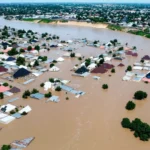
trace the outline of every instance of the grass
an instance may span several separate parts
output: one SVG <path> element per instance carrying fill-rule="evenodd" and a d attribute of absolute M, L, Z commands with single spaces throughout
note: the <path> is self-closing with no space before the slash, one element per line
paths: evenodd
<path fill-rule="evenodd" d="M 150 38 L 150 33 L 145 32 L 147 31 L 139 30 L 129 30 L 128 33 L 135 34 L 136 35 L 143 36 L 149 38 Z"/>
<path fill-rule="evenodd" d="M 56 22 L 54 20 L 48 19 L 42 19 L 37 23 L 47 23 Z"/>
<path fill-rule="evenodd" d="M 122 31 L 124 28 L 118 25 L 114 25 L 110 24 L 106 27 L 109 29 L 113 30 Z"/>
<path fill-rule="evenodd" d="M 29 18 L 25 18 L 21 20 L 26 21 L 32 22 L 40 19 Z"/>

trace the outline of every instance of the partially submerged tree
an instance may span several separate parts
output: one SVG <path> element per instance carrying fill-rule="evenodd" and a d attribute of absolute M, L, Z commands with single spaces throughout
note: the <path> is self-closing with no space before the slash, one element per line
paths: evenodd
<path fill-rule="evenodd" d="M 136 93 L 135 91 L 134 97 L 135 99 L 140 100 L 147 98 L 148 94 L 146 92 L 142 91 L 137 91 Z"/>
<path fill-rule="evenodd" d="M 56 91 L 61 91 L 61 87 L 59 86 L 57 86 L 55 90 Z"/>
<path fill-rule="evenodd" d="M 126 109 L 129 110 L 133 110 L 135 108 L 136 104 L 134 102 L 130 101 L 126 104 Z"/>
<path fill-rule="evenodd" d="M 108 85 L 107 84 L 103 84 L 102 87 L 104 89 L 108 89 Z"/>
<path fill-rule="evenodd" d="M 127 69 L 127 71 L 132 71 L 132 67 L 130 66 L 128 66 Z"/>

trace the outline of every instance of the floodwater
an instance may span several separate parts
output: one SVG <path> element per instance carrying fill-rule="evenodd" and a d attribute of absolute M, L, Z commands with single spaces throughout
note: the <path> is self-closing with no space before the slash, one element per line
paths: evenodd
<path fill-rule="evenodd" d="M 18 83 L 9 82 L 11 85 L 19 87 L 23 90 L 21 93 L 12 97 L 20 97 L 20 100 L 12 103 L 16 105 L 30 105 L 33 110 L 26 116 L 7 125 L 0 125 L 0 126 L 4 127 L 0 132 L 0 145 L 9 143 L 15 140 L 21 139 L 32 136 L 35 136 L 35 140 L 28 146 L 27 150 L 102 150 L 149 150 L 150 142 L 143 142 L 133 136 L 133 133 L 121 127 L 120 121 L 121 123 L 122 118 L 127 117 L 131 119 L 138 118 L 147 123 L 150 124 L 150 119 L 149 115 L 150 111 L 150 100 L 149 96 L 146 100 L 140 101 L 135 101 L 136 105 L 136 109 L 130 112 L 125 109 L 125 106 L 128 101 L 132 99 L 134 93 L 138 90 L 142 90 L 147 92 L 150 97 L 150 85 L 142 82 L 139 83 L 122 81 L 122 78 L 125 72 L 125 68 L 130 64 L 132 64 L 136 61 L 140 60 L 140 57 L 146 54 L 150 54 L 149 50 L 150 44 L 150 40 L 137 36 L 125 33 L 112 31 L 105 29 L 98 29 L 83 27 L 65 26 L 38 24 L 14 21 L 7 21 L 0 18 L 0 26 L 7 25 L 15 28 L 30 29 L 39 32 L 48 32 L 54 34 L 59 35 L 61 39 L 82 38 L 86 38 L 90 40 L 99 40 L 103 42 L 107 42 L 115 38 L 124 44 L 128 42 L 130 46 L 137 46 L 139 57 L 136 58 L 128 57 L 122 62 L 127 66 L 124 68 L 115 67 L 116 73 L 109 77 L 110 72 L 99 76 L 102 78 L 98 81 L 92 79 L 92 74 L 85 78 L 71 76 L 71 70 L 75 64 L 79 64 L 79 60 L 67 58 L 63 63 L 58 63 L 56 66 L 60 67 L 60 72 L 52 73 L 49 72 L 45 73 L 36 79 L 36 81 L 25 86 Z M 70 85 L 87 93 L 85 95 L 77 99 L 71 94 L 63 92 L 52 92 L 52 93 L 60 96 L 60 103 L 45 103 L 45 99 L 40 101 L 32 99 L 23 100 L 21 97 L 22 93 L 25 89 L 29 89 L 38 88 L 42 93 L 43 89 L 39 87 L 40 83 L 45 81 L 52 77 L 59 77 L 59 78 L 71 80 Z M 78 46 L 78 50 L 77 51 L 87 57 L 88 56 L 100 54 L 105 51 L 95 48 Z M 43 54 L 51 58 L 60 56 L 62 52 L 59 50 L 52 50 Z M 109 85 L 109 89 L 105 91 L 100 87 L 105 83 Z M 111 61 L 116 67 L 120 62 L 118 61 Z M 1 102 L 6 103 L 9 98 L 7 98 Z M 65 100 L 67 96 L 70 100 Z"/>

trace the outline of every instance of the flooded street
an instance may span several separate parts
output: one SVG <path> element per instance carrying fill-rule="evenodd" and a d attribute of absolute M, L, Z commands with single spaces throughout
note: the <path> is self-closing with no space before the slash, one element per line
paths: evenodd
<path fill-rule="evenodd" d="M 24 139 L 24 138 L 34 136 L 35 140 L 25 149 L 30 150 L 108 150 L 149 150 L 150 142 L 143 142 L 135 138 L 132 132 L 121 127 L 121 122 L 122 118 L 127 117 L 131 119 L 139 118 L 144 122 L 150 124 L 150 118 L 148 114 L 150 113 L 150 85 L 143 82 L 121 81 L 125 73 L 125 69 L 129 64 L 132 65 L 135 61 L 139 61 L 141 57 L 146 54 L 150 54 L 150 40 L 142 37 L 120 32 L 113 31 L 106 29 L 97 29 L 85 27 L 81 27 L 58 25 L 49 25 L 15 21 L 7 21 L 0 18 L 0 27 L 5 25 L 19 29 L 23 29 L 27 30 L 30 29 L 41 33 L 46 32 L 59 35 L 61 40 L 67 40 L 75 38 L 86 38 L 90 40 L 99 40 L 103 42 L 108 42 L 111 40 L 115 39 L 124 44 L 128 42 L 129 46 L 136 46 L 138 51 L 139 56 L 135 58 L 128 56 L 123 62 L 126 66 L 121 68 L 116 66 L 121 62 L 113 60 L 112 62 L 115 66 L 116 73 L 109 77 L 110 72 L 100 76 L 101 80 L 94 80 L 92 74 L 85 78 L 72 76 L 70 71 L 74 65 L 81 62 L 75 58 L 65 58 L 64 62 L 56 64 L 60 69 L 60 72 L 47 72 L 40 76 L 33 82 L 27 85 L 23 85 L 18 83 L 8 82 L 12 85 L 21 88 L 22 92 L 13 96 L 21 98 L 17 101 L 13 102 L 14 105 L 31 105 L 32 110 L 28 115 L 7 125 L 0 124 L 0 126 L 4 127 L 0 132 L 0 145 L 9 143 L 15 140 Z M 60 93 L 52 91 L 52 94 L 60 96 L 60 103 L 45 103 L 46 99 L 42 100 L 28 99 L 26 100 L 22 99 L 22 93 L 27 89 L 31 90 L 36 88 L 43 92 L 43 90 L 40 86 L 40 83 L 47 81 L 48 79 L 54 77 L 58 77 L 64 79 L 71 80 L 69 85 L 78 89 L 87 92 L 83 97 L 77 98 L 72 94 L 61 91 Z M 134 93 L 138 90 L 142 90 L 148 93 L 148 99 L 141 101 L 135 101 L 136 105 L 136 109 L 130 112 L 125 109 L 125 106 L 128 101 L 132 100 Z M 97 56 L 105 51 L 98 48 L 76 46 L 79 48 L 75 51 L 79 52 L 86 57 L 93 56 Z M 51 50 L 42 54 L 42 55 L 46 55 L 50 58 L 57 58 L 64 53 L 60 50 Z M 103 84 L 108 84 L 108 90 L 104 90 L 101 88 Z M 0 103 L 7 103 L 7 100 L 11 98 L 9 96 Z M 65 99 L 69 96 L 69 100 Z"/>

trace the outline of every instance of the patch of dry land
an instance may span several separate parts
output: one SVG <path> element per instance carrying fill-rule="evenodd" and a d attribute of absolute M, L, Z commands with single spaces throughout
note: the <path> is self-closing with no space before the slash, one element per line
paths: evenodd
<path fill-rule="evenodd" d="M 71 26 L 69 25 L 78 26 L 88 27 L 99 28 L 107 28 L 107 24 L 100 24 L 102 23 L 95 24 L 84 22 L 68 21 L 70 22 L 64 22 L 66 23 L 62 22 L 57 22 L 58 25 L 66 25 Z"/>

